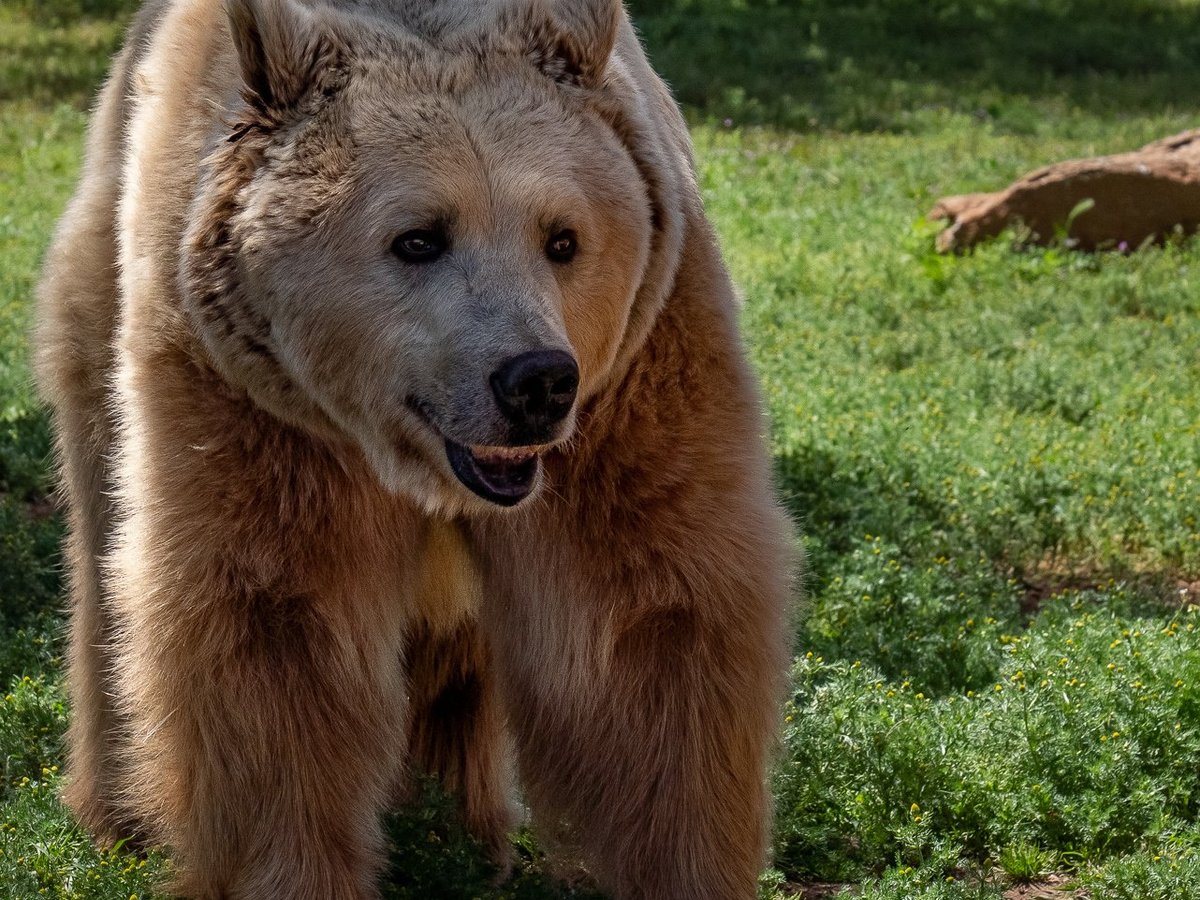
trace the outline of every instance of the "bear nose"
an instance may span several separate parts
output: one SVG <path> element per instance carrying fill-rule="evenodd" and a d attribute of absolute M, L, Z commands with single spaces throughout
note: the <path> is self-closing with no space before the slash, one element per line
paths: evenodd
<path fill-rule="evenodd" d="M 510 423 L 528 432 L 538 432 L 556 424 L 567 416 L 574 402 L 579 380 L 578 365 L 571 355 L 559 350 L 544 350 L 524 353 L 505 361 L 490 377 L 491 386 L 501 412 Z"/>

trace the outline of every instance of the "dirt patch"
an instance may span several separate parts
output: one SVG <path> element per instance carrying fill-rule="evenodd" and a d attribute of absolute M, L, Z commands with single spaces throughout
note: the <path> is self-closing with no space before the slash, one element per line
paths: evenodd
<path fill-rule="evenodd" d="M 1065 592 L 1098 591 L 1109 589 L 1118 584 L 1125 584 L 1162 602 L 1167 607 L 1200 605 L 1200 580 L 1194 573 L 1179 571 L 1162 571 L 1129 569 L 1119 570 L 1087 565 L 1076 565 L 1060 560 L 1041 560 L 1016 577 L 1022 588 L 1021 611 L 1028 616 L 1035 615 L 1048 599 Z"/>
<path fill-rule="evenodd" d="M 58 511 L 58 505 L 55 496 L 51 495 L 39 495 L 27 500 L 25 504 L 26 513 L 36 521 L 42 521 L 51 517 Z"/>
<path fill-rule="evenodd" d="M 1086 900 L 1090 895 L 1082 889 L 1075 887 L 1074 879 L 1067 875 L 1053 875 L 1043 881 L 1014 886 L 1006 890 L 1003 895 L 1004 900 Z"/>
<path fill-rule="evenodd" d="M 852 894 L 858 893 L 854 885 L 843 883 L 827 883 L 815 882 L 802 884 L 788 883 L 782 888 L 782 892 L 785 896 L 799 900 L 827 900 L 837 896 L 844 888 L 849 888 Z"/>
<path fill-rule="evenodd" d="M 52 517 L 61 510 L 55 494 L 43 494 L 37 493 L 21 498 L 17 495 L 0 490 L 0 503 L 12 502 L 21 508 L 29 519 L 36 522 L 41 522 Z"/>
<path fill-rule="evenodd" d="M 1088 900 L 1090 895 L 1082 889 L 1075 887 L 1074 879 L 1067 874 L 1052 875 L 1041 881 L 1009 887 L 1003 894 L 1004 900 Z M 781 889 L 784 896 L 798 900 L 829 900 L 848 888 L 852 896 L 858 893 L 856 885 L 844 883 L 789 883 Z"/>
<path fill-rule="evenodd" d="M 1176 589 L 1178 598 L 1181 605 L 1189 606 L 1192 605 L 1200 605 L 1200 580 L 1196 579 L 1176 579 Z"/>
<path fill-rule="evenodd" d="M 1039 565 L 1036 569 L 1024 574 L 1020 579 L 1022 588 L 1021 611 L 1027 616 L 1034 616 L 1049 598 L 1069 591 L 1099 590 L 1109 585 L 1109 578 L 1098 573 L 1084 571 L 1076 572 Z"/>

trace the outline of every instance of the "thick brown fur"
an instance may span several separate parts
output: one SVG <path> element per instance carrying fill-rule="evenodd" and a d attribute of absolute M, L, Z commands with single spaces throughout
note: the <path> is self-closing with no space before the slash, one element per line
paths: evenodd
<path fill-rule="evenodd" d="M 377 896 L 382 811 L 405 794 L 411 771 L 430 772 L 462 796 L 466 822 L 503 863 L 510 816 L 510 752 L 537 820 L 569 826 L 601 883 L 619 898 L 752 898 L 770 821 L 764 778 L 782 681 L 791 555 L 787 526 L 772 497 L 759 400 L 737 336 L 735 299 L 697 195 L 684 125 L 615 0 L 349 0 L 328 5 L 269 0 L 154 0 L 141 11 L 95 112 L 81 187 L 59 226 L 40 291 L 37 373 L 53 411 L 71 532 L 69 806 L 102 840 L 133 833 L 171 848 L 177 893 L 193 898 L 367 898 Z M 527 499 L 504 511 L 458 482 L 442 445 L 510 445 L 487 388 L 488 373 L 511 354 L 551 348 L 578 360 L 579 396 L 570 416 L 537 448 L 537 481 Z M 436 219 L 456 236 L 444 266 L 403 266 L 388 250 L 394 235 Z M 546 262 L 545 235 L 569 225 L 581 248 L 569 265 Z"/>

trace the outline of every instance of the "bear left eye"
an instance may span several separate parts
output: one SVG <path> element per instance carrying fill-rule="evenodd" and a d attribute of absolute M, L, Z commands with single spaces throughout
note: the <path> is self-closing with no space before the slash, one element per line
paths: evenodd
<path fill-rule="evenodd" d="M 445 233 L 435 229 L 416 229 L 404 233 L 395 238 L 392 244 L 392 252 L 406 263 L 421 263 L 433 261 L 445 251 L 448 243 Z"/>
<path fill-rule="evenodd" d="M 554 262 L 563 263 L 570 262 L 576 254 L 577 246 L 577 241 L 575 233 L 567 228 L 552 234 L 547 242 L 545 250 L 548 257 Z"/>

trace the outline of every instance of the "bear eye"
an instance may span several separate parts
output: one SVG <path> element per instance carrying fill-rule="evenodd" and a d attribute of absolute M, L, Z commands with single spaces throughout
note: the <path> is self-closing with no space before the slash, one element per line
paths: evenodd
<path fill-rule="evenodd" d="M 415 229 L 403 233 L 394 239 L 391 249 L 394 254 L 405 262 L 414 264 L 430 262 L 436 259 L 446 250 L 448 241 L 443 231 L 435 229 Z"/>
<path fill-rule="evenodd" d="M 559 263 L 566 263 L 571 261 L 576 254 L 577 242 L 575 233 L 569 229 L 563 229 L 552 234 L 547 242 L 545 249 L 546 255 L 553 261 Z"/>

